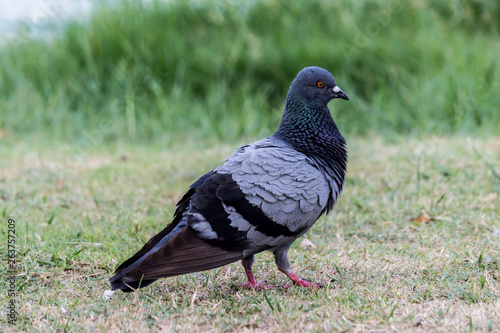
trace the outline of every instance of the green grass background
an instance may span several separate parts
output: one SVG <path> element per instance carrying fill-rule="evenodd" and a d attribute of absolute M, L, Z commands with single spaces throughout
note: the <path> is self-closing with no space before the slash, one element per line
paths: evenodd
<path fill-rule="evenodd" d="M 346 134 L 385 133 L 490 133 L 498 132 L 500 95 L 500 71 L 498 59 L 500 52 L 499 26 L 500 4 L 492 1 L 463 0 L 459 1 L 297 1 L 272 0 L 268 1 L 174 1 L 170 3 L 125 1 L 112 5 L 100 4 L 87 23 L 66 23 L 64 30 L 54 26 L 55 36 L 49 42 L 34 38 L 41 25 L 25 25 L 20 27 L 16 38 L 0 50 L 0 126 L 14 138 L 31 134 L 58 139 L 79 138 L 84 131 L 100 132 L 105 140 L 122 139 L 139 140 L 160 139 L 166 141 L 182 136 L 186 140 L 198 141 L 213 138 L 226 141 L 246 137 L 261 137 L 271 134 L 278 125 L 289 84 L 301 68 L 312 65 L 324 67 L 333 73 L 338 83 L 351 97 L 351 102 L 331 104 L 335 119 Z"/>

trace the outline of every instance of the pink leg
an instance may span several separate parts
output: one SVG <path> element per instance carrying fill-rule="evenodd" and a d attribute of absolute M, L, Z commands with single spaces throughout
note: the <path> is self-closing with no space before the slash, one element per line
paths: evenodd
<path fill-rule="evenodd" d="M 240 288 L 244 288 L 261 289 L 273 288 L 275 286 L 271 286 L 265 285 L 265 281 L 262 281 L 257 283 L 255 280 L 252 269 L 251 265 L 253 263 L 248 261 L 244 259 L 242 261 L 243 268 L 244 267 L 247 278 L 247 283 L 244 284 L 240 286 Z"/>
<path fill-rule="evenodd" d="M 306 281 L 303 280 L 299 277 L 292 271 L 287 272 L 280 269 L 280 271 L 284 273 L 288 277 L 292 280 L 295 285 L 303 287 L 310 287 L 321 288 L 322 286 L 323 285 L 317 284 L 316 284 Z"/>
<path fill-rule="evenodd" d="M 247 283 L 243 285 L 239 286 L 242 288 L 256 288 L 257 286 L 257 284 L 255 280 L 251 266 L 247 264 L 245 260 L 242 260 L 242 264 L 245 270 L 245 273 L 247 277 Z"/>

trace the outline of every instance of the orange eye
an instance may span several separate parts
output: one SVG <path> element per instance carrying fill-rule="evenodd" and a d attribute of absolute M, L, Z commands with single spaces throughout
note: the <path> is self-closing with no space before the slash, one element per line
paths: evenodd
<path fill-rule="evenodd" d="M 321 81 L 318 81 L 316 84 L 316 85 L 318 88 L 322 88 L 324 85 L 325 84 Z"/>

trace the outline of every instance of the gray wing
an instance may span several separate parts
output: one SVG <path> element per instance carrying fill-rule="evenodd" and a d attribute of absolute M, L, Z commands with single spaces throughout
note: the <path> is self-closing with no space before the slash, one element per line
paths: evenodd
<path fill-rule="evenodd" d="M 270 137 L 239 149 L 229 157 L 197 191 L 198 198 L 193 198 L 187 221 L 199 237 L 212 244 L 219 245 L 229 249 L 245 250 L 246 255 L 266 249 L 276 248 L 290 243 L 310 228 L 326 209 L 328 201 L 336 200 L 340 191 L 334 181 L 329 180 L 327 175 L 304 154 L 293 149 L 280 140 Z M 214 206 L 219 206 L 218 213 L 214 214 Z"/>

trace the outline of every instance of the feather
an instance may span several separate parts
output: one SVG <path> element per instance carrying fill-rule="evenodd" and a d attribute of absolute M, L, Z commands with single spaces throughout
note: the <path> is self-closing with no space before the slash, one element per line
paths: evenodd
<path fill-rule="evenodd" d="M 166 244 L 157 251 L 143 260 L 132 270 L 120 274 L 120 282 L 130 285 L 137 285 L 137 282 L 141 280 L 146 281 L 200 271 L 216 268 L 241 259 L 243 258 L 243 252 L 230 252 L 223 250 L 219 247 L 211 245 L 196 236 L 191 227 L 185 227 L 180 233 L 175 236 Z"/>

